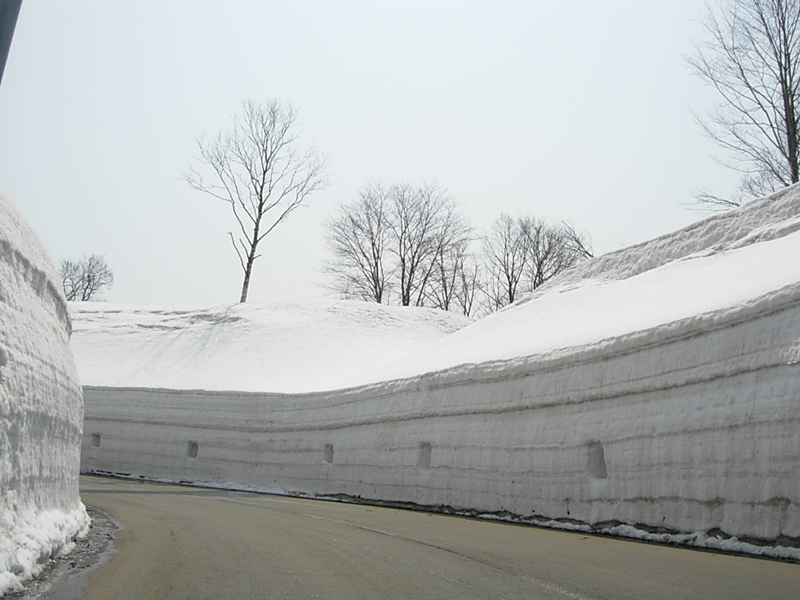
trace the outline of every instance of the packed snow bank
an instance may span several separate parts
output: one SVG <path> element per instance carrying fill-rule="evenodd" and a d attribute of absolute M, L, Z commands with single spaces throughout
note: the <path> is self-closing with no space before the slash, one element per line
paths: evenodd
<path fill-rule="evenodd" d="M 455 314 L 424 308 L 389 307 L 366 302 L 319 301 L 302 303 L 244 304 L 197 309 L 153 306 L 131 306 L 103 303 L 70 303 L 73 319 L 72 346 L 83 384 L 95 386 L 286 392 L 303 392 L 343 388 L 365 383 L 366 364 L 378 369 L 406 354 L 418 352 L 430 343 L 471 323 L 469 319 Z"/>
<path fill-rule="evenodd" d="M 578 265 L 543 285 L 538 291 L 520 302 L 528 302 L 543 294 L 552 292 L 554 288 L 566 288 L 583 281 L 596 279 L 609 280 L 621 280 L 664 265 L 670 262 L 707 256 L 728 250 L 778 238 L 800 230 L 800 218 L 797 186 L 793 186 L 732 210 L 716 214 L 677 231 L 596 258 Z"/>
<path fill-rule="evenodd" d="M 4 192 L 0 190 L 0 594 L 20 587 L 20 582 L 36 573 L 46 559 L 69 546 L 71 540 L 88 526 L 88 518 L 78 494 L 79 451 L 82 432 L 83 408 L 82 393 L 69 346 L 70 323 L 64 298 L 53 266 L 41 244 Z"/>
<path fill-rule="evenodd" d="M 724 318 L 728 312 L 743 309 L 752 301 L 775 293 L 800 282 L 800 235 L 791 229 L 790 234 L 775 238 L 770 235 L 758 244 L 720 248 L 700 254 L 689 255 L 628 277 L 612 280 L 613 272 L 595 279 L 587 279 L 551 287 L 549 293 L 538 293 L 534 300 L 524 300 L 517 305 L 494 314 L 469 327 L 431 345 L 425 350 L 384 370 L 378 378 L 391 379 L 468 364 L 513 360 L 520 357 L 547 356 L 565 352 L 572 354 L 579 348 L 600 343 L 624 344 L 632 334 L 641 344 L 647 336 L 657 342 L 660 336 L 677 328 L 694 331 L 701 319 Z M 764 228 L 764 234 L 787 230 L 782 222 Z"/>
<path fill-rule="evenodd" d="M 602 257 L 564 275 L 531 298 L 384 365 L 363 364 L 362 381 L 374 382 L 345 389 L 307 390 L 289 394 L 144 389 L 87 386 L 83 468 L 176 481 L 433 507 L 570 528 L 597 530 L 800 559 L 800 308 L 800 186 L 792 189 L 648 243 Z"/>

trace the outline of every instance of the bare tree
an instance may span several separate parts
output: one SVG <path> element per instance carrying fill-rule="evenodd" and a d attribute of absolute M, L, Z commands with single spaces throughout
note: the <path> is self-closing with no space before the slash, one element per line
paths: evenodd
<path fill-rule="evenodd" d="M 423 306 L 433 274 L 439 262 L 457 246 L 469 238 L 470 228 L 459 212 L 452 198 L 435 184 L 428 184 L 418 187 L 402 184 L 392 186 L 389 191 L 392 213 L 390 228 L 392 235 L 391 250 L 395 257 L 400 305 Z"/>
<path fill-rule="evenodd" d="M 695 195 L 700 206 L 708 208 L 728 208 L 797 182 L 800 175 L 798 113 L 800 109 L 800 94 L 797 69 L 800 61 L 800 0 L 728 0 L 715 9 L 709 8 L 703 24 L 709 39 L 697 47 L 695 56 L 688 58 L 689 63 L 701 78 L 716 89 L 723 102 L 701 124 L 709 137 L 728 153 L 730 158 L 722 163 L 744 174 L 736 197 L 724 198 L 704 191 Z"/>
<path fill-rule="evenodd" d="M 424 305 L 442 310 L 449 311 L 458 309 L 462 314 L 469 316 L 474 296 L 474 287 L 470 289 L 471 257 L 468 250 L 470 238 L 464 237 L 456 240 L 435 257 L 431 274 L 425 294 Z"/>
<path fill-rule="evenodd" d="M 447 309 L 456 298 L 458 272 L 464 262 L 471 230 L 452 198 L 435 184 L 419 186 L 397 184 L 387 187 L 375 182 L 362 188 L 355 203 L 341 206 L 338 212 L 327 224 L 326 239 L 333 256 L 324 269 L 333 276 L 331 288 L 346 298 L 354 298 L 384 303 L 395 301 L 402 305 L 429 306 Z"/>
<path fill-rule="evenodd" d="M 388 192 L 380 183 L 363 186 L 355 203 L 340 206 L 336 215 L 326 223 L 326 240 L 333 257 L 325 266 L 325 270 L 333 276 L 331 288 L 345 298 L 372 301 L 379 303 L 387 302 L 390 287 L 388 270 L 389 218 Z"/>
<path fill-rule="evenodd" d="M 561 221 L 558 226 L 562 233 L 563 242 L 565 251 L 564 253 L 568 258 L 566 268 L 588 259 L 594 258 L 594 253 L 590 236 L 585 232 L 580 232 L 575 228 L 574 224 L 568 221 Z"/>
<path fill-rule="evenodd" d="M 482 288 L 489 311 L 497 310 L 519 299 L 520 295 L 529 293 L 567 268 L 592 257 L 591 244 L 586 234 L 578 232 L 571 224 L 564 222 L 552 226 L 542 219 L 528 215 L 514 218 L 503 213 L 495 222 L 490 233 L 484 239 L 484 256 L 485 272 Z"/>
<path fill-rule="evenodd" d="M 480 270 L 477 258 L 469 251 L 469 244 L 470 240 L 466 239 L 455 245 L 436 260 L 424 304 L 430 307 L 448 311 L 459 312 L 465 316 L 473 316 L 478 306 L 476 300 L 479 284 Z"/>
<path fill-rule="evenodd" d="M 104 287 L 110 287 L 113 283 L 114 277 L 111 269 L 107 264 L 104 256 L 95 254 L 88 256 L 84 256 L 81 260 L 63 259 L 59 267 L 59 274 L 67 301 L 91 301 Z"/>
<path fill-rule="evenodd" d="M 490 233 L 483 239 L 483 249 L 487 274 L 483 290 L 489 304 L 490 310 L 496 310 L 515 301 L 520 283 L 525 273 L 530 254 L 529 245 L 529 237 L 523 225 L 523 219 L 512 217 L 504 213 L 493 224 Z"/>
<path fill-rule="evenodd" d="M 297 145 L 297 111 L 290 105 L 273 100 L 260 103 L 245 100 L 240 114 L 234 116 L 232 129 L 211 139 L 199 138 L 200 161 L 211 169 L 211 177 L 205 176 L 193 167 L 182 177 L 194 188 L 230 204 L 237 226 L 236 233 L 228 232 L 239 260 L 244 276 L 239 302 L 246 302 L 254 261 L 261 255 L 257 254 L 259 243 L 304 202 L 310 194 L 325 186 L 324 159 L 315 149 L 301 151 Z"/>
<path fill-rule="evenodd" d="M 477 293 L 480 288 L 480 265 L 474 254 L 466 254 L 462 259 L 457 266 L 457 277 L 455 293 L 455 301 L 464 316 L 472 316 L 476 314 L 478 308 L 477 297 Z"/>
<path fill-rule="evenodd" d="M 529 259 L 526 264 L 525 275 L 527 283 L 525 291 L 529 292 L 534 290 L 547 281 L 568 268 L 593 256 L 590 243 L 586 234 L 579 234 L 572 225 L 563 222 L 555 225 L 549 225 L 543 220 L 528 216 L 521 219 L 521 226 L 528 241 Z"/>
<path fill-rule="evenodd" d="M 400 184 L 385 187 L 380 184 L 371 184 L 361 188 L 357 201 L 340 207 L 338 213 L 327 224 L 327 242 L 333 256 L 324 269 L 334 277 L 330 287 L 344 297 L 385 303 L 396 302 L 404 306 L 425 306 L 462 313 L 466 316 L 497 310 L 517 300 L 520 294 L 529 293 L 562 271 L 592 256 L 591 244 L 587 235 L 577 231 L 571 223 L 563 222 L 553 225 L 531 216 L 512 217 L 503 213 L 495 222 L 489 234 L 483 238 L 483 254 L 480 260 L 469 250 L 474 240 L 472 230 L 451 197 L 436 185 L 415 186 Z M 478 300 L 479 291 L 484 301 Z"/>

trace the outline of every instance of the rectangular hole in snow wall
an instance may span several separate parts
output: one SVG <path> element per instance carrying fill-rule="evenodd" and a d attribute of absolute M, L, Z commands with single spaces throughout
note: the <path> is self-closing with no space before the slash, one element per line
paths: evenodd
<path fill-rule="evenodd" d="M 422 442 L 419 447 L 418 466 L 423 469 L 431 469 L 432 444 L 428 442 Z"/>
<path fill-rule="evenodd" d="M 334 449 L 332 444 L 326 444 L 324 448 L 324 464 L 332 464 L 334 457 Z"/>
<path fill-rule="evenodd" d="M 101 446 L 101 434 L 97 433 L 93 433 L 91 436 L 91 446 L 96 448 Z"/>
<path fill-rule="evenodd" d="M 607 467 L 604 454 L 604 449 L 602 443 L 598 441 L 587 443 L 587 469 L 590 476 L 594 479 L 607 479 Z"/>
<path fill-rule="evenodd" d="M 198 446 L 197 442 L 193 441 L 189 441 L 187 448 L 187 456 L 191 458 L 196 458 L 198 454 Z"/>

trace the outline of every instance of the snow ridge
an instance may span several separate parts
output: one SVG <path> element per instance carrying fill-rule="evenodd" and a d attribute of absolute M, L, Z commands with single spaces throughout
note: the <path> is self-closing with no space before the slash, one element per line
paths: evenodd
<path fill-rule="evenodd" d="M 634 276 L 678 260 L 712 255 L 723 251 L 777 238 L 790 234 L 800 229 L 800 183 L 746 204 L 737 209 L 714 214 L 677 231 L 597 257 L 592 260 L 575 266 L 542 286 L 534 293 L 521 300 L 517 304 L 526 303 L 556 288 L 568 288 L 586 280 L 618 280 Z"/>

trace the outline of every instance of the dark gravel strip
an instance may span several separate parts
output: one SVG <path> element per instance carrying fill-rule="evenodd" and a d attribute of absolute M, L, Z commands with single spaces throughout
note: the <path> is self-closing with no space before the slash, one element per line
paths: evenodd
<path fill-rule="evenodd" d="M 116 531 L 121 528 L 108 514 L 92 507 L 87 506 L 87 511 L 92 520 L 90 531 L 86 537 L 75 541 L 76 548 L 67 555 L 52 558 L 38 576 L 26 582 L 22 591 L 6 594 L 3 599 L 28 600 L 38 599 L 61 600 L 76 600 L 84 595 L 87 586 L 89 574 L 109 562 L 115 551 L 113 547 Z"/>

